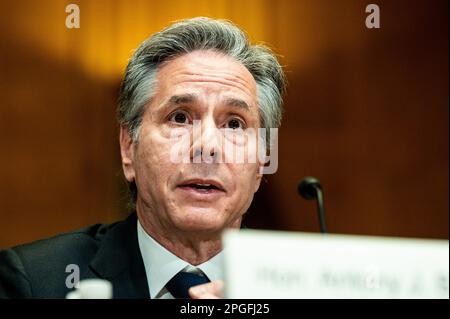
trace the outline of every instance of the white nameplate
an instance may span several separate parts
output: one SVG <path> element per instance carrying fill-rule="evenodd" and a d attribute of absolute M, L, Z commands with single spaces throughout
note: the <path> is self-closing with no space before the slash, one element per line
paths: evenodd
<path fill-rule="evenodd" d="M 413 239 L 344 235 L 329 235 L 289 232 L 247 230 L 229 230 L 224 233 L 225 271 L 225 298 L 449 298 L 449 240 Z"/>

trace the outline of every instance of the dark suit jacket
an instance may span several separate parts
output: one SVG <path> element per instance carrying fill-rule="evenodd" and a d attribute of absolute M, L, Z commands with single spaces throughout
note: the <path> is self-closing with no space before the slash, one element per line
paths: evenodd
<path fill-rule="evenodd" d="M 148 285 L 144 266 L 137 239 L 137 218 L 135 212 L 125 220 L 111 225 L 94 225 L 75 232 L 64 234 L 48 239 L 0 251 L 0 298 L 64 298 L 71 289 L 66 287 L 66 277 L 71 274 L 66 272 L 67 264 L 75 264 L 79 266 L 81 280 L 89 278 L 103 278 L 113 283 L 113 298 L 149 298 Z"/>

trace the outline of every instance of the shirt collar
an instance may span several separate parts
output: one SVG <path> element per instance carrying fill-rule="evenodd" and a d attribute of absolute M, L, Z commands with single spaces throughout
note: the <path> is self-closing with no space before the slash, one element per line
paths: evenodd
<path fill-rule="evenodd" d="M 137 226 L 137 231 L 139 247 L 142 257 L 147 277 L 150 295 L 150 298 L 155 298 L 158 294 L 165 286 L 169 280 L 181 270 L 188 271 L 194 271 L 196 267 L 201 270 L 210 280 L 223 280 L 222 268 L 223 262 L 223 252 L 220 252 L 209 260 L 199 265 L 194 266 L 183 260 L 178 257 L 162 246 L 145 231 L 138 219 Z"/>

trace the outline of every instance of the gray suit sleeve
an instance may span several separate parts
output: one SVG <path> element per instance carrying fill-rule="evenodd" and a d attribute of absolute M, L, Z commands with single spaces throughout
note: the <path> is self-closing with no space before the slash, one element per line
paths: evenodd
<path fill-rule="evenodd" d="M 7 249 L 3 250 L 0 250 L 0 299 L 11 298 L 32 298 L 32 293 L 31 286 L 26 274 L 22 261 L 16 252 L 12 249 Z"/>

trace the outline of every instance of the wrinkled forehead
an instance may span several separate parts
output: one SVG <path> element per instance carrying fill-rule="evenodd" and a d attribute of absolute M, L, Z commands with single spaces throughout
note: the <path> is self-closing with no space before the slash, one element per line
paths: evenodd
<path fill-rule="evenodd" d="M 164 94 L 174 94 L 173 90 L 180 89 L 194 89 L 199 88 L 204 91 L 211 90 L 215 90 L 219 92 L 229 92 L 238 95 L 246 100 L 251 104 L 256 104 L 257 92 L 255 79 L 245 66 L 231 57 L 219 52 L 209 50 L 207 51 L 196 51 L 179 56 L 163 63 L 158 70 L 157 77 L 157 92 Z"/>

